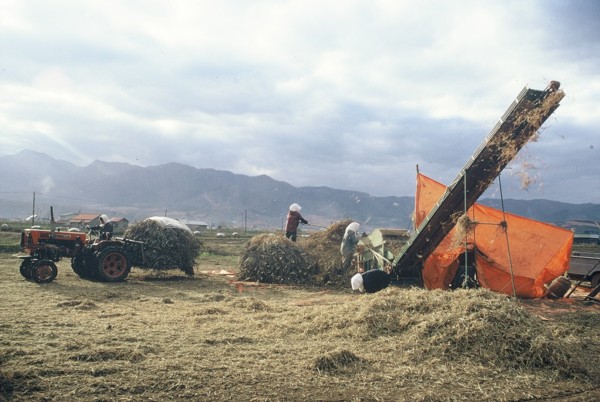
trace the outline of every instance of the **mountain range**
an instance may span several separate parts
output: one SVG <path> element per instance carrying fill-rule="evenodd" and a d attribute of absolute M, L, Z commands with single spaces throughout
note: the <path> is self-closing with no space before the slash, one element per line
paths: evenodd
<path fill-rule="evenodd" d="M 173 163 L 144 167 L 123 163 L 96 161 L 82 168 L 69 162 L 55 159 L 43 153 L 25 150 L 17 154 L 0 156 L 0 219 L 25 218 L 34 212 L 41 217 L 49 217 L 50 206 L 54 207 L 55 216 L 76 212 L 100 212 L 134 221 L 156 215 L 195 221 L 203 221 L 212 226 L 259 228 L 281 228 L 290 204 L 296 202 L 302 206 L 302 214 L 309 222 L 311 228 L 325 227 L 341 219 L 352 219 L 364 224 L 364 229 L 379 227 L 409 228 L 414 204 L 414 197 L 406 196 L 375 197 L 363 192 L 334 189 L 327 187 L 296 187 L 265 175 L 251 176 L 207 168 L 201 169 L 178 163 Z M 600 204 L 572 204 L 548 200 L 504 200 L 505 211 L 549 223 L 561 224 L 570 220 L 600 220 Z M 496 199 L 481 199 L 480 203 L 498 208 L 501 202 Z"/>

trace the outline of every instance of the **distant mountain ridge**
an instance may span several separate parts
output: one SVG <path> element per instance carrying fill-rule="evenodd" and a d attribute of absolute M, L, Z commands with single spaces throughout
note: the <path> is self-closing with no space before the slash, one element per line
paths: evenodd
<path fill-rule="evenodd" d="M 46 154 L 25 150 L 17 154 L 0 156 L 0 218 L 26 217 L 32 213 L 32 198 L 35 191 L 37 213 L 41 216 L 49 216 L 49 205 L 54 206 L 55 215 L 71 212 L 88 212 L 101 211 L 133 221 L 150 216 L 165 215 L 178 219 L 203 220 L 209 224 L 239 227 L 245 225 L 249 228 L 281 228 L 288 206 L 294 201 L 303 206 L 302 213 L 312 226 L 327 226 L 335 221 L 348 218 L 363 223 L 365 228 L 384 227 L 409 228 L 415 197 L 375 197 L 362 192 L 335 189 L 327 187 L 296 187 L 265 175 L 249 176 L 207 168 L 200 169 L 178 163 L 169 163 L 155 166 L 143 167 L 122 163 L 95 161 L 83 168 L 68 162 L 54 159 Z M 504 200 L 505 209 L 509 212 L 550 223 L 560 223 L 575 219 L 600 220 L 600 204 L 571 204 L 546 200 Z M 482 204 L 498 207 L 499 200 L 479 200 Z"/>

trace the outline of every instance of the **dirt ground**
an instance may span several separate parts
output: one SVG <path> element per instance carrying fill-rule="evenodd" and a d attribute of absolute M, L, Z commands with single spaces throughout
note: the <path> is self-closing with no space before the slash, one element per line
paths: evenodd
<path fill-rule="evenodd" d="M 571 373 L 554 369 L 509 367 L 475 358 L 455 359 L 430 354 L 421 359 L 410 353 L 417 342 L 427 343 L 428 339 L 407 341 L 400 332 L 372 336 L 364 330 L 364 305 L 383 305 L 403 296 L 404 289 L 388 289 L 375 295 L 356 295 L 347 290 L 265 285 L 240 282 L 232 275 L 236 270 L 236 256 L 203 255 L 198 258 L 195 277 L 191 278 L 178 271 L 152 272 L 135 269 L 124 283 L 101 283 L 83 280 L 73 273 L 67 260 L 58 263 L 59 275 L 53 283 L 42 285 L 25 280 L 18 272 L 19 261 L 8 253 L 0 254 L 0 401 L 107 401 L 228 400 L 266 401 L 283 400 L 369 401 L 530 400 L 585 401 L 600 400 L 600 305 L 583 303 L 580 291 L 569 300 L 516 301 L 542 325 L 568 339 L 575 356 L 584 356 L 585 370 Z"/>

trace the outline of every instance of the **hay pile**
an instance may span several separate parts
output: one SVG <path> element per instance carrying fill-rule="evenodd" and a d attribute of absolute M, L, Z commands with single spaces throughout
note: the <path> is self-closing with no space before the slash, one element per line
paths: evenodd
<path fill-rule="evenodd" d="M 339 287 L 347 287 L 350 279 L 355 273 L 355 267 L 351 267 L 347 270 L 342 269 L 342 259 L 340 251 L 340 247 L 346 227 L 353 221 L 350 220 L 342 220 L 331 225 L 325 230 L 314 233 L 307 239 L 302 239 L 300 246 L 305 249 L 315 270 L 314 282 L 318 284 Z"/>
<path fill-rule="evenodd" d="M 319 372 L 343 372 L 346 368 L 359 365 L 365 360 L 355 355 L 353 352 L 346 350 L 342 350 L 334 352 L 316 358 L 311 366 L 311 368 Z"/>
<path fill-rule="evenodd" d="M 240 257 L 238 266 L 240 279 L 267 283 L 290 284 L 321 285 L 341 287 L 347 287 L 349 279 L 356 272 L 345 272 L 342 268 L 341 255 L 339 249 L 346 227 L 353 221 L 345 220 L 333 224 L 325 230 L 313 234 L 307 239 L 303 239 L 295 243 L 282 236 L 275 236 L 264 234 L 256 236 L 246 243 L 245 248 Z"/>
<path fill-rule="evenodd" d="M 200 249 L 200 243 L 191 230 L 179 222 L 168 218 L 154 217 L 136 223 L 129 226 L 124 235 L 124 237 L 144 242 L 145 262 L 138 266 L 141 268 L 154 269 L 160 270 L 178 268 L 188 275 L 193 277 L 195 260 Z"/>
<path fill-rule="evenodd" d="M 313 271 L 307 260 L 307 254 L 295 243 L 282 236 L 275 236 L 267 234 L 262 234 L 253 237 L 247 242 L 239 259 L 239 279 L 247 281 L 254 281 L 266 283 L 289 284 L 306 284 L 311 282 Z"/>
<path fill-rule="evenodd" d="M 358 315 L 358 332 L 366 339 L 381 337 L 392 337 L 400 340 L 409 361 L 430 362 L 448 361 L 474 364 L 474 369 L 480 364 L 503 368 L 536 370 L 541 369 L 553 370 L 567 377 L 586 376 L 585 361 L 577 357 L 577 352 L 582 346 L 577 337 L 549 327 L 538 317 L 525 310 L 517 301 L 484 289 L 475 290 L 431 291 L 420 289 L 401 290 L 396 288 L 390 288 L 369 298 L 360 308 Z"/>

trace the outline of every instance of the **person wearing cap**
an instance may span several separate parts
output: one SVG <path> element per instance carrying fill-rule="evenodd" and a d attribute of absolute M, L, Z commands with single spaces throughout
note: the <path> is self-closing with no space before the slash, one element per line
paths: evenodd
<path fill-rule="evenodd" d="M 105 214 L 103 214 L 99 217 L 101 224 L 96 226 L 91 227 L 88 229 L 95 230 L 99 230 L 100 234 L 99 239 L 102 240 L 111 240 L 113 233 L 113 224 Z"/>
<path fill-rule="evenodd" d="M 301 207 L 298 203 L 294 203 L 290 205 L 287 217 L 286 225 L 285 230 L 285 236 L 292 241 L 295 242 L 297 237 L 297 229 L 300 223 L 308 224 L 308 221 L 304 219 L 300 213 Z"/>
<path fill-rule="evenodd" d="M 346 227 L 345 231 L 340 248 L 340 250 L 342 257 L 342 265 L 343 269 L 347 269 L 351 264 L 359 241 L 358 232 L 360 224 L 356 222 L 352 222 Z"/>
<path fill-rule="evenodd" d="M 358 291 L 361 293 L 374 293 L 388 287 L 391 281 L 391 274 L 387 272 L 378 269 L 375 269 L 364 272 L 355 274 L 351 279 L 352 291 Z"/>

